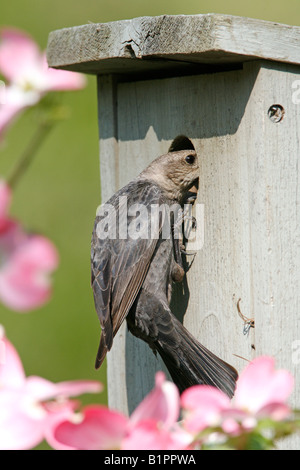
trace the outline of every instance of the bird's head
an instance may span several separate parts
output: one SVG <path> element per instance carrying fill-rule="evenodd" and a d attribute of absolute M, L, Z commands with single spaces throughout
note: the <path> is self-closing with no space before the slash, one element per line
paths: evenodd
<path fill-rule="evenodd" d="M 148 179 L 159 185 L 170 199 L 177 201 L 182 204 L 188 198 L 189 192 L 195 188 L 194 192 L 196 193 L 198 187 L 199 175 L 198 157 L 194 148 L 175 150 L 177 149 L 171 146 L 169 152 L 155 159 L 140 175 L 140 177 Z"/>

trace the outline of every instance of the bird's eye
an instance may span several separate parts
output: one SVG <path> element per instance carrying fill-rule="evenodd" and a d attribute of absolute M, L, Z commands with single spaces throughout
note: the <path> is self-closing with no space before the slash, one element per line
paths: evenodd
<path fill-rule="evenodd" d="M 185 161 L 189 164 L 193 164 L 195 160 L 195 156 L 193 155 L 188 155 L 185 157 Z"/>

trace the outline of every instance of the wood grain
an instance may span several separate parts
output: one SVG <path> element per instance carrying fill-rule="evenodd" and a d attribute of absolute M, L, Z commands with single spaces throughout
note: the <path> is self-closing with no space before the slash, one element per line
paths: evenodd
<path fill-rule="evenodd" d="M 300 64 L 300 27 L 281 24 L 255 19 L 219 14 L 201 14 L 199 15 L 166 15 L 155 17 L 143 17 L 107 23 L 91 24 L 54 31 L 50 33 L 48 42 L 47 55 L 49 66 L 96 74 L 118 73 L 125 74 L 161 70 L 192 69 L 201 64 L 216 64 L 242 62 L 259 58 Z"/>

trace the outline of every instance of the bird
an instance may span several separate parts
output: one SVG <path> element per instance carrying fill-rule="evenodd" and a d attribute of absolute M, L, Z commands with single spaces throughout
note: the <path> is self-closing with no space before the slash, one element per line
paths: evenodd
<path fill-rule="evenodd" d="M 112 347 L 114 337 L 125 320 L 130 333 L 146 342 L 155 354 L 160 355 L 180 393 L 194 385 L 205 384 L 218 388 L 231 398 L 234 394 L 238 374 L 235 368 L 214 354 L 199 342 L 172 313 L 170 307 L 173 283 L 182 281 L 185 275 L 182 258 L 183 245 L 179 236 L 175 236 L 184 216 L 182 210 L 186 203 L 191 204 L 195 202 L 199 180 L 199 170 L 198 157 L 192 142 L 188 137 L 181 135 L 174 139 L 166 153 L 156 158 L 135 178 L 115 193 L 97 212 L 93 229 L 91 245 L 91 281 L 95 307 L 101 326 L 100 341 L 95 363 L 96 370 L 102 365 L 107 353 Z"/>

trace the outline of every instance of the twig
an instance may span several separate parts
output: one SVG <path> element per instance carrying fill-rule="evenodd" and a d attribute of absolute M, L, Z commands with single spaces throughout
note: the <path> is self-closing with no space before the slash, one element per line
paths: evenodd
<path fill-rule="evenodd" d="M 251 327 L 254 328 L 255 328 L 255 323 L 254 318 L 250 318 L 250 319 L 243 315 L 240 309 L 240 304 L 241 298 L 239 298 L 237 302 L 237 308 L 239 316 L 241 317 L 244 322 L 244 327 L 243 332 L 245 336 L 249 331 Z"/>
<path fill-rule="evenodd" d="M 41 145 L 47 135 L 53 126 L 53 122 L 47 121 L 42 121 L 39 126 L 37 130 L 26 148 L 7 179 L 8 184 L 12 188 L 14 187 L 20 178 L 29 166 L 33 159 L 37 151 Z"/>

